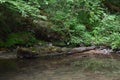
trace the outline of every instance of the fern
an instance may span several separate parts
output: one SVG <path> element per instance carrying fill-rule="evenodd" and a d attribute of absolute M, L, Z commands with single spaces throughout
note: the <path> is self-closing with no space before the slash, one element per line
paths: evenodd
<path fill-rule="evenodd" d="M 41 18 L 45 20 L 47 19 L 46 16 L 43 16 L 39 14 L 40 12 L 41 11 L 37 8 L 40 6 L 37 6 L 37 7 L 30 4 L 30 2 L 28 2 L 28 3 L 22 0 L 0 0 L 0 4 L 2 5 L 3 3 L 4 5 L 5 6 L 12 10 L 12 11 L 16 11 L 22 15 L 24 17 L 29 17 L 30 16 L 34 18 Z"/>

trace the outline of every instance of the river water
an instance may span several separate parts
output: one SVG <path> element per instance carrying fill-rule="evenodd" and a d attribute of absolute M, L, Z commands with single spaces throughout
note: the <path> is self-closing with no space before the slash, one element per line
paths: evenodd
<path fill-rule="evenodd" d="M 68 59 L 64 57 L 65 58 L 54 58 L 32 59 L 25 59 L 27 60 L 20 59 L 22 60 L 18 59 L 0 59 L 0 80 L 120 80 L 119 74 L 117 73 L 107 73 L 91 72 L 90 71 L 84 72 L 80 68 L 76 66 L 72 66 L 68 63 L 72 62 Z"/>

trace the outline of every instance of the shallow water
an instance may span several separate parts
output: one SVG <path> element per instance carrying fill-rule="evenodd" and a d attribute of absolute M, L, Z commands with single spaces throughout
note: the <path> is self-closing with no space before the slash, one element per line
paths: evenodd
<path fill-rule="evenodd" d="M 29 59 L 27 60 L 23 59 L 25 60 L 11 59 L 1 59 L 0 62 L 0 80 L 120 80 L 119 74 L 117 73 L 109 73 L 105 74 L 107 73 L 93 72 L 83 72 L 80 68 L 76 66 L 72 66 L 68 63 L 72 62 L 66 57 L 66 59 L 64 56 L 64 59 L 62 58 L 41 59 Z"/>

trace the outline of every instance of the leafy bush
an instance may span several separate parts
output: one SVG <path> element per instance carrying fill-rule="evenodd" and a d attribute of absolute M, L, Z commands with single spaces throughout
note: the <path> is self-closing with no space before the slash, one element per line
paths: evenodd
<path fill-rule="evenodd" d="M 93 37 L 92 39 L 95 44 L 106 44 L 106 46 L 112 46 L 110 47 L 115 48 L 120 47 L 119 45 L 120 43 L 119 44 L 120 37 L 119 39 L 120 33 L 120 23 L 119 25 L 120 22 L 117 17 L 119 16 L 111 15 L 106 15 L 100 23 L 99 26 L 95 27 L 92 33 L 94 35 L 94 39 Z"/>
<path fill-rule="evenodd" d="M 38 8 L 41 6 L 37 3 L 39 2 L 36 0 L 34 2 L 31 0 L 27 2 L 26 2 L 23 0 L 0 0 L 0 5 L 4 5 L 1 7 L 6 7 L 11 10 L 11 11 L 20 13 L 23 17 L 29 17 L 30 16 L 35 18 L 38 17 L 43 19 L 47 19 L 46 18 L 45 16 L 42 16 L 39 14 L 40 10 Z"/>
<path fill-rule="evenodd" d="M 58 29 L 61 28 L 61 32 L 64 32 L 64 35 L 68 36 L 67 37 L 67 39 L 65 39 L 68 45 L 69 44 L 76 45 L 76 44 L 85 43 L 90 44 L 89 39 L 91 35 L 90 33 L 89 35 L 89 31 L 92 31 L 92 27 L 93 29 L 97 24 L 98 26 L 98 23 L 104 15 L 102 14 L 104 14 L 103 7 L 102 9 L 100 2 L 101 4 L 101 0 L 97 1 L 98 0 L 65 0 L 67 1 L 62 0 L 58 1 L 54 0 L 49 0 L 51 1 L 42 1 L 44 2 L 40 4 L 42 5 L 44 10 L 51 15 L 47 17 L 54 22 L 54 24 L 58 25 L 59 26 Z M 50 7 L 47 7 L 48 6 Z"/>
<path fill-rule="evenodd" d="M 0 16 L 1 20 L 0 21 L 1 30 L 0 32 L 0 36 L 5 33 L 9 34 L 10 33 L 13 31 L 16 32 L 12 27 L 18 28 L 21 28 L 17 25 L 22 24 L 24 24 L 18 16 L 27 18 L 31 20 L 31 19 L 35 22 L 39 21 L 39 19 L 46 20 L 46 17 L 39 14 L 47 14 L 48 21 L 52 22 L 55 25 L 52 30 L 54 30 L 64 35 L 64 39 L 61 40 L 64 42 L 66 42 L 67 45 L 71 45 L 75 46 L 80 44 L 91 45 L 103 45 L 110 46 L 113 48 L 118 48 L 120 43 L 119 41 L 120 39 L 119 37 L 120 33 L 120 14 L 118 13 L 110 13 L 103 4 L 103 0 L 33 0 L 0 0 L 0 5 L 1 9 Z M 119 2 L 119 0 L 115 1 L 110 0 L 112 1 L 109 2 L 112 3 L 118 6 Z M 8 21 L 12 18 L 15 20 L 11 22 Z M 13 43 L 17 44 L 15 42 L 11 42 L 9 43 Z M 6 36 L 8 35 L 4 35 L 1 37 Z M 3 42 L 1 41 L 0 41 L 1 43 Z M 16 42 L 19 43 L 19 42 L 20 41 Z M 109 0 L 104 0 L 107 1 Z M 17 20 L 16 18 L 17 15 Z M 40 25 L 42 24 L 37 24 Z"/>
<path fill-rule="evenodd" d="M 74 46 L 78 44 L 84 43 L 86 45 L 103 45 L 110 46 L 113 48 L 120 47 L 119 44 L 119 38 L 118 38 L 120 30 L 120 18 L 118 13 L 118 15 L 114 14 L 110 14 L 105 8 L 102 4 L 103 0 L 67 0 L 66 1 L 62 0 L 58 1 L 54 0 L 46 1 L 46 0 L 41 3 L 43 9 L 49 14 L 48 18 L 54 22 L 54 24 L 58 25 L 57 29 L 60 30 L 61 28 L 61 32 L 63 32 L 67 39 L 64 40 L 68 43 L 66 44 L 74 45 Z M 113 1 L 113 3 L 116 2 L 118 1 Z"/>
<path fill-rule="evenodd" d="M 28 32 L 16 32 L 18 33 L 13 33 L 9 34 L 7 39 L 5 43 L 4 41 L 4 46 L 6 47 L 10 47 L 15 45 L 19 45 L 30 46 L 37 42 L 36 38 L 33 36 L 34 35 Z"/>
<path fill-rule="evenodd" d="M 0 47 L 3 47 L 4 45 L 3 39 L 2 41 L 0 38 Z"/>
<path fill-rule="evenodd" d="M 25 45 L 32 45 L 35 41 L 35 36 L 34 38 L 33 34 L 27 32 L 23 32 L 24 30 L 28 31 L 29 30 L 25 27 L 31 24 L 33 19 L 34 20 L 35 20 L 39 18 L 40 19 L 46 19 L 46 17 L 41 15 L 40 16 L 40 12 L 39 8 L 40 6 L 37 1 L 38 0 L 33 1 L 31 0 L 27 1 L 23 0 L 0 0 L 0 19 L 1 17 L 0 22 L 0 46 L 3 47 L 8 47 L 12 46 L 16 44 Z M 31 21 L 31 23 L 27 23 L 27 20 Z M 21 30 L 22 32 L 20 32 Z"/>

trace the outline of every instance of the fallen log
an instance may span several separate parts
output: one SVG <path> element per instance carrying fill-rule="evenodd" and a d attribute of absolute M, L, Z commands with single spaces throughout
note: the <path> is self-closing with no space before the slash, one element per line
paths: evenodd
<path fill-rule="evenodd" d="M 56 50 L 55 51 L 49 51 L 50 52 L 42 51 L 42 53 L 38 51 L 35 51 L 35 50 L 33 51 L 28 48 L 19 48 L 17 49 L 17 58 L 37 58 L 37 57 L 54 57 L 54 56 L 61 56 L 62 55 L 64 56 L 64 55 L 71 55 L 76 53 L 81 53 L 82 52 L 90 50 L 95 49 L 95 46 L 91 46 L 91 47 L 77 47 L 77 48 L 73 48 L 71 49 L 71 48 L 65 48 L 64 50 L 63 48 L 59 48 L 59 50 L 58 51 Z M 39 48 L 39 50 L 44 50 L 42 48 L 41 49 Z M 54 47 L 55 49 L 56 47 Z M 58 47 L 57 48 L 58 48 Z M 45 52 L 45 53 L 44 53 Z"/>
<path fill-rule="evenodd" d="M 89 47 L 79 47 L 71 49 L 68 53 L 69 54 L 79 53 L 90 50 L 97 48 L 95 46 L 91 46 Z"/>

